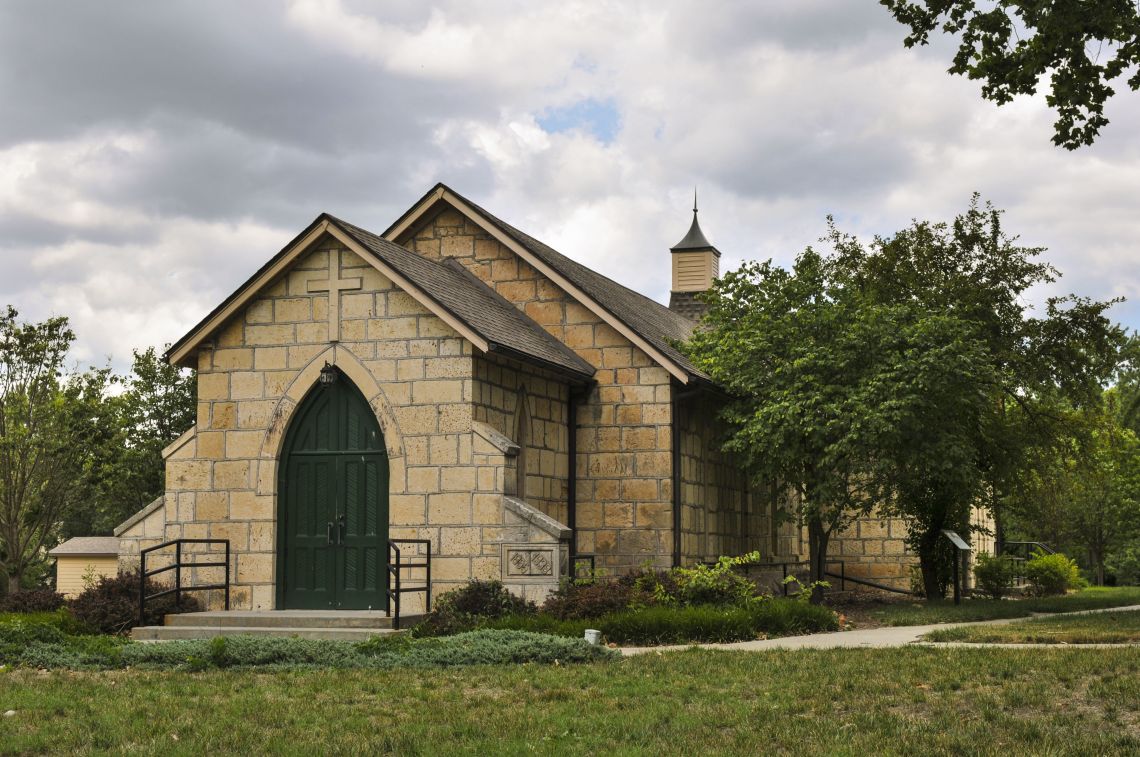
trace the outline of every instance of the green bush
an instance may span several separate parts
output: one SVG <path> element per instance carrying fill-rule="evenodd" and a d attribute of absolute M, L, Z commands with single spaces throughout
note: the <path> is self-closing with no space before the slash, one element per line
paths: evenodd
<path fill-rule="evenodd" d="M 622 611 L 593 619 L 560 620 L 547 615 L 509 616 L 487 623 L 486 628 L 522 630 L 568 637 L 581 638 L 588 627 L 600 630 L 607 641 L 619 644 L 653 645 L 693 642 L 725 642 L 755 639 L 764 636 L 778 636 L 838 630 L 838 620 L 834 612 L 824 607 L 796 600 L 780 598 L 755 601 L 746 606 L 721 607 L 708 605 L 691 607 L 657 606 Z"/>
<path fill-rule="evenodd" d="M 94 632 L 114 635 L 127 633 L 138 621 L 139 586 L 139 574 L 135 572 L 103 577 L 69 602 L 69 607 L 76 618 Z M 169 594 L 147 602 L 144 625 L 160 625 L 165 615 L 180 612 L 193 612 L 203 609 L 199 601 L 191 595 L 183 594 L 180 608 L 176 607 L 174 595 Z M 169 587 L 149 579 L 146 590 L 149 595 Z"/>
<path fill-rule="evenodd" d="M 28 613 L 51 612 L 62 608 L 66 602 L 66 598 L 61 594 L 51 589 L 44 588 L 26 590 L 10 593 L 0 599 L 0 613 Z"/>
<path fill-rule="evenodd" d="M 837 630 L 838 622 L 835 613 L 824 607 L 793 600 L 769 599 L 738 607 L 697 606 L 679 608 L 657 607 L 615 614 L 600 620 L 597 627 L 610 643 L 648 645 L 694 642 L 731 642 L 765 637 Z"/>
<path fill-rule="evenodd" d="M 669 598 L 682 605 L 689 606 L 707 605 L 728 606 L 748 603 L 757 596 L 757 588 L 751 580 L 736 571 L 737 567 L 759 562 L 759 552 L 754 552 L 738 557 L 720 557 L 714 566 L 699 564 L 690 568 L 677 567 L 670 571 L 676 585 L 676 594 Z"/>
<path fill-rule="evenodd" d="M 1017 568 L 1013 559 L 1008 556 L 993 556 L 982 553 L 977 556 L 977 561 L 973 569 L 979 587 L 990 596 L 996 599 L 1000 599 L 1009 592 L 1017 573 Z"/>
<path fill-rule="evenodd" d="M 512 594 L 497 580 L 484 581 L 475 579 L 454 590 L 441 595 L 436 601 L 433 610 L 411 632 L 418 637 L 441 636 L 464 632 L 481 626 L 487 620 L 514 614 L 529 614 L 537 611 L 534 604 Z"/>
<path fill-rule="evenodd" d="M 1035 552 L 1026 563 L 1025 572 L 1031 593 L 1037 596 L 1045 596 L 1063 594 L 1070 589 L 1081 588 L 1085 582 L 1075 561 L 1060 553 L 1050 554 Z"/>

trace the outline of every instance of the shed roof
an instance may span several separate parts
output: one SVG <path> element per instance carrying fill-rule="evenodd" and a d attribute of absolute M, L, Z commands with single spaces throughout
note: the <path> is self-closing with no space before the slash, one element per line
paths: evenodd
<path fill-rule="evenodd" d="M 49 551 L 49 555 L 56 556 L 117 556 L 119 552 L 119 539 L 115 537 L 95 536 L 97 537 L 74 537 L 66 541 Z"/>

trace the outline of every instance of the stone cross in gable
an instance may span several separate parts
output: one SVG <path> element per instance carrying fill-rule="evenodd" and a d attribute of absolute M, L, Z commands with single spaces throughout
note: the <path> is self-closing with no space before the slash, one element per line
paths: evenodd
<path fill-rule="evenodd" d="M 325 280 L 309 280 L 307 287 L 308 293 L 329 292 L 328 316 L 329 320 L 328 326 L 329 342 L 339 342 L 340 332 L 340 291 L 362 289 L 362 278 L 340 278 L 340 252 L 335 250 L 329 250 L 329 278 Z"/>

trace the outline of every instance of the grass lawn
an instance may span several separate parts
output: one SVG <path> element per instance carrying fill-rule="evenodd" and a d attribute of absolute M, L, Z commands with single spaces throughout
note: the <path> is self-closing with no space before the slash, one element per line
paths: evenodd
<path fill-rule="evenodd" d="M 259 752 L 452 754 L 517 753 L 594 754 L 895 753 L 1137 753 L 1140 749 L 1140 650 L 904 648 L 754 653 L 695 651 L 640 656 L 615 663 L 565 667 L 526 665 L 437 670 L 258 672 L 218 670 L 199 673 L 122 671 L 90 672 L 7 670 L 0 673 L 0 711 L 15 710 L 14 716 L 0 718 L 0 751 L 5 753 L 118 752 L 205 754 Z"/>
<path fill-rule="evenodd" d="M 1095 587 L 1062 596 L 1012 600 L 964 599 L 960 605 L 954 605 L 952 601 L 932 602 L 919 601 L 894 603 L 870 609 L 865 612 L 875 625 L 906 626 L 950 622 L 962 622 L 1008 618 L 1028 617 L 1034 613 L 1057 613 L 1140 604 L 1140 587 Z"/>
<path fill-rule="evenodd" d="M 932 641 L 995 642 L 1002 643 L 1054 643 L 1063 644 L 1112 643 L 1140 643 L 1140 611 L 1129 611 L 1085 615 L 1042 618 L 1016 622 L 1008 625 L 939 629 L 926 635 L 926 639 Z"/>

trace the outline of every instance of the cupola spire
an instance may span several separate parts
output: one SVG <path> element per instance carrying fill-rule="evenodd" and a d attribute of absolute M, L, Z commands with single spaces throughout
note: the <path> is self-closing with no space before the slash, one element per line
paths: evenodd
<path fill-rule="evenodd" d="M 697 190 L 694 186 L 693 216 L 690 228 L 684 238 L 671 248 L 672 272 L 672 284 L 670 302 L 671 309 L 695 320 L 703 313 L 704 307 L 694 296 L 711 288 L 713 279 L 719 275 L 719 262 L 720 252 L 708 241 L 699 225 L 698 213 Z"/>

